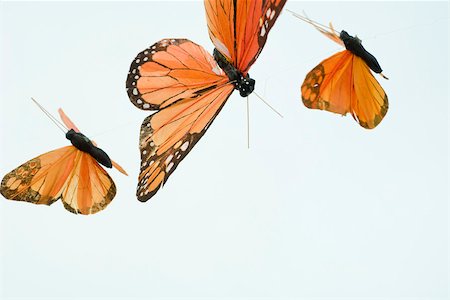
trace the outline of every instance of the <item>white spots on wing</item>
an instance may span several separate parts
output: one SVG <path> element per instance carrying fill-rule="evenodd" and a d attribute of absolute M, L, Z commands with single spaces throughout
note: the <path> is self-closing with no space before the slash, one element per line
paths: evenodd
<path fill-rule="evenodd" d="M 150 108 L 150 104 L 146 103 L 143 105 L 144 110 L 145 109 L 146 109 Z"/>
<path fill-rule="evenodd" d="M 150 143 L 151 148 L 152 147 L 156 146 L 155 145 L 155 144 L 152 140 Z"/>
<path fill-rule="evenodd" d="M 269 8 L 266 13 L 266 16 L 268 19 L 271 13 L 271 9 Z"/>
<path fill-rule="evenodd" d="M 141 154 L 146 155 L 147 154 L 147 150 L 145 150 L 141 152 L 143 153 Z"/>
<path fill-rule="evenodd" d="M 133 91 L 133 95 L 137 96 L 138 95 L 138 91 L 137 88 L 134 88 Z"/>
<path fill-rule="evenodd" d="M 186 152 L 186 148 L 187 149 L 189 145 L 189 141 L 187 141 L 184 143 L 183 144 L 180 149 L 184 152 L 185 150 Z"/>
<path fill-rule="evenodd" d="M 174 155 L 172 154 L 168 156 L 165 161 L 165 164 L 168 165 L 171 161 Z"/>
<path fill-rule="evenodd" d="M 149 167 L 153 165 L 152 164 L 156 161 L 153 160 L 151 161 L 150 162 Z"/>
<path fill-rule="evenodd" d="M 133 69 L 131 73 L 134 74 L 136 74 L 137 70 L 138 69 Z"/>
<path fill-rule="evenodd" d="M 150 127 L 151 126 L 150 122 L 148 123 L 147 123 L 146 127 Z"/>
<path fill-rule="evenodd" d="M 165 39 L 160 42 L 160 46 L 165 47 L 166 47 L 168 46 L 168 42 L 170 42 L 166 39 Z"/>
<path fill-rule="evenodd" d="M 177 41 L 175 39 L 171 39 L 171 43 L 175 43 Z"/>
<path fill-rule="evenodd" d="M 140 59 L 136 59 L 135 61 L 136 63 L 140 63 Z"/>
<path fill-rule="evenodd" d="M 134 78 L 135 80 L 136 78 L 136 80 L 140 78 L 140 76 L 139 75 L 135 75 Z"/>
<path fill-rule="evenodd" d="M 137 101 L 137 104 L 141 104 L 144 102 L 140 99 L 137 99 L 136 103 Z"/>
<path fill-rule="evenodd" d="M 274 18 L 275 14 L 275 10 L 273 10 L 269 18 L 271 20 Z"/>
<path fill-rule="evenodd" d="M 143 60 L 144 61 L 148 61 L 148 57 L 144 57 Z"/>
<path fill-rule="evenodd" d="M 147 49 L 145 52 L 144 50 L 144 55 L 149 55 L 147 54 L 149 53 Z"/>
<path fill-rule="evenodd" d="M 150 48 L 152 49 L 156 49 L 156 45 L 154 45 Z"/>
<path fill-rule="evenodd" d="M 172 161 L 167 167 L 166 169 L 166 173 L 168 173 L 172 168 L 174 164 Z"/>
<path fill-rule="evenodd" d="M 260 36 L 263 37 L 264 37 L 266 33 L 266 29 L 264 25 L 261 29 L 261 31 Z"/>
<path fill-rule="evenodd" d="M 157 52 L 153 50 L 152 49 L 151 54 L 155 54 Z"/>

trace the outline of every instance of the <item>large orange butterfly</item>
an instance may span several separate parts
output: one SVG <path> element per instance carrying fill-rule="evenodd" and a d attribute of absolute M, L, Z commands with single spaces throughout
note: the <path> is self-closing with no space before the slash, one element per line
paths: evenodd
<path fill-rule="evenodd" d="M 209 34 L 215 48 L 212 56 L 200 46 L 186 39 L 163 39 L 138 54 L 131 66 L 126 83 L 127 93 L 132 103 L 140 109 L 158 111 L 145 119 L 141 126 L 140 137 L 141 166 L 136 195 L 139 201 L 147 201 L 159 190 L 181 161 L 204 134 L 215 118 L 233 91 L 237 89 L 242 97 L 248 96 L 254 89 L 255 81 L 249 77 L 248 71 L 259 55 L 264 46 L 268 34 L 287 0 L 204 0 Z"/>
<path fill-rule="evenodd" d="M 108 174 L 99 164 L 109 168 L 113 166 L 122 173 L 127 175 L 124 169 L 110 159 L 106 153 L 80 132 L 71 120 L 70 120 L 60 108 L 59 113 L 68 130 L 65 137 L 70 140 L 73 146 L 67 146 L 43 154 L 24 163 L 4 176 L 0 188 L 1 193 L 6 199 L 30 202 L 36 204 L 50 205 L 61 198 L 65 208 L 72 213 L 86 215 L 95 213 L 104 209 L 112 200 L 116 193 L 116 187 L 112 179 Z"/>
<path fill-rule="evenodd" d="M 344 30 L 338 34 L 330 23 L 329 27 L 324 26 L 305 17 L 292 12 L 297 17 L 311 24 L 322 33 L 340 45 L 347 49 L 339 52 L 324 60 L 307 74 L 301 88 L 303 104 L 308 108 L 325 110 L 344 115 L 350 113 L 361 126 L 368 129 L 373 129 L 379 124 L 386 114 L 388 109 L 388 98 L 385 92 L 370 70 L 380 74 L 387 79 L 382 73 L 382 69 L 374 56 L 364 49 L 359 38 L 351 36 Z"/>

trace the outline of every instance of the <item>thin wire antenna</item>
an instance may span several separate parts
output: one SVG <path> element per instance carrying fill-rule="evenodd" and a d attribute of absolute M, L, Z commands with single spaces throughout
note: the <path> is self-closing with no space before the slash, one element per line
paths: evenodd
<path fill-rule="evenodd" d="M 250 129 L 249 112 L 249 98 L 247 95 L 247 144 L 249 150 L 250 147 Z"/>
<path fill-rule="evenodd" d="M 31 98 L 31 99 L 50 119 L 65 135 L 68 130 L 67 127 L 58 120 L 52 115 L 41 105 L 32 97 Z"/>
<path fill-rule="evenodd" d="M 277 114 L 282 118 L 284 118 L 282 114 L 280 113 L 267 102 L 260 96 L 254 91 L 253 93 L 264 103 L 273 111 Z"/>
<path fill-rule="evenodd" d="M 295 17 L 296 17 L 312 25 L 320 28 L 324 30 L 329 30 L 339 35 L 339 32 L 337 31 L 333 28 L 322 24 L 312 20 L 308 18 L 305 12 L 302 12 L 306 15 L 304 16 L 299 14 L 292 11 L 288 9 L 285 9 L 289 12 Z"/>

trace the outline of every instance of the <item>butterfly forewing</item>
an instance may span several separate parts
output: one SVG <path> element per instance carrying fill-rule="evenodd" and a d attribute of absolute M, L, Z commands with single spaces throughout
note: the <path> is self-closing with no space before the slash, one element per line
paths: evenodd
<path fill-rule="evenodd" d="M 209 34 L 211 39 L 217 50 L 227 57 L 234 66 L 245 75 L 246 75 L 252 64 L 256 61 L 266 42 L 268 34 L 280 13 L 286 1 L 287 0 L 267 0 L 263 1 L 247 0 L 238 1 L 236 0 L 205 0 L 205 5 Z"/>
<path fill-rule="evenodd" d="M 210 54 L 205 51 L 202 47 L 186 39 L 163 39 L 141 52 L 137 56 L 131 65 L 126 84 L 128 95 L 132 103 L 140 109 L 149 110 L 154 110 L 161 109 L 168 106 L 177 101 L 185 98 L 196 97 L 200 91 L 206 87 L 216 85 L 225 78 L 224 74 Z"/>
<path fill-rule="evenodd" d="M 352 83 L 352 55 L 349 51 L 344 50 L 323 61 L 311 71 L 307 75 L 301 87 L 303 104 L 309 108 L 325 110 L 343 115 L 351 111 L 351 103 L 355 93 L 351 87 Z"/>

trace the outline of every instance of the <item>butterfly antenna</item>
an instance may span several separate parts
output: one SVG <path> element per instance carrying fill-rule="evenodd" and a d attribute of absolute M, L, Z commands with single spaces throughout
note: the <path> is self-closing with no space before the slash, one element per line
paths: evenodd
<path fill-rule="evenodd" d="M 273 111 L 277 114 L 282 118 L 283 118 L 283 115 L 280 113 L 274 108 L 266 101 L 254 91 L 253 93 L 264 103 Z"/>
<path fill-rule="evenodd" d="M 341 34 L 332 27 L 328 26 L 327 26 L 317 22 L 310 19 L 309 18 L 303 10 L 303 14 L 305 15 L 301 15 L 292 11 L 288 9 L 285 9 L 289 12 L 295 17 L 296 17 L 316 27 L 326 31 L 327 30 L 329 30 L 333 32 L 338 35 Z"/>
<path fill-rule="evenodd" d="M 249 112 L 249 98 L 247 95 L 247 144 L 249 150 L 250 147 L 250 129 Z"/>
<path fill-rule="evenodd" d="M 41 105 L 33 98 L 31 96 L 31 99 L 50 119 L 65 135 L 68 130 L 65 126 L 64 124 L 63 124 L 52 115 Z"/>
<path fill-rule="evenodd" d="M 384 75 L 385 74 L 379 73 L 384 79 L 389 80 L 389 78 Z"/>

